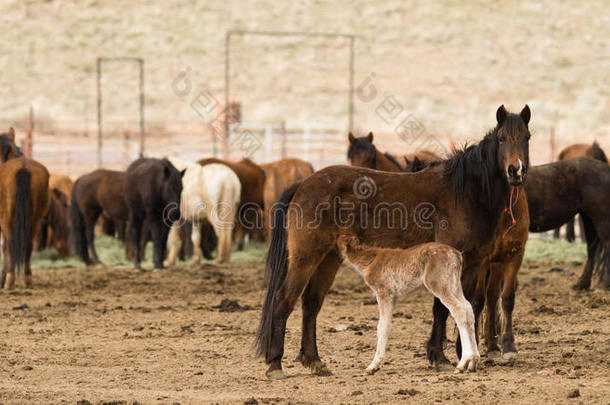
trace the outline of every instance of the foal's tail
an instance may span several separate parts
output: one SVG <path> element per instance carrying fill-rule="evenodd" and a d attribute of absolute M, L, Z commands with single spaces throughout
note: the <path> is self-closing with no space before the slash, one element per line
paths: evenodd
<path fill-rule="evenodd" d="M 72 191 L 69 211 L 70 213 L 71 230 L 70 235 L 73 248 L 76 255 L 88 265 L 91 261 L 89 257 L 87 243 L 84 219 L 83 214 L 80 212 L 76 195 L 78 187 L 79 181 L 77 180 L 74 185 Z"/>
<path fill-rule="evenodd" d="M 283 284 L 286 276 L 288 264 L 287 238 L 286 227 L 286 214 L 288 210 L 289 204 L 301 182 L 297 182 L 284 190 L 279 200 L 272 210 L 272 230 L 270 246 L 266 256 L 265 279 L 267 286 L 267 293 L 264 304 L 260 323 L 256 339 L 256 348 L 257 356 L 263 356 L 268 357 L 273 328 L 274 300 L 277 292 Z"/>
<path fill-rule="evenodd" d="M 15 205 L 12 228 L 12 233 L 9 242 L 9 253 L 14 265 L 17 270 L 20 270 L 24 265 L 27 258 L 28 251 L 31 247 L 31 220 L 30 216 L 31 206 L 30 200 L 31 188 L 31 173 L 27 168 L 23 167 L 15 173 L 16 187 Z"/>

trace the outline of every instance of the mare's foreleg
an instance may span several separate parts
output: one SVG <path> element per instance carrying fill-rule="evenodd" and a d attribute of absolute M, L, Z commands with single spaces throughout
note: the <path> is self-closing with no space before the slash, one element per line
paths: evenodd
<path fill-rule="evenodd" d="M 512 326 L 512 317 L 515 301 L 515 295 L 518 285 L 517 275 L 521 265 L 523 258 L 525 248 L 524 246 L 509 259 L 505 266 L 502 296 L 503 322 L 502 331 L 503 359 L 507 361 L 513 361 L 517 359 L 517 351 L 515 347 Z"/>
<path fill-rule="evenodd" d="M 137 215 L 130 213 L 129 220 L 129 239 L 133 249 L 135 249 L 134 260 L 134 267 L 137 269 L 141 269 L 141 263 L 143 255 L 143 247 L 142 236 L 143 218 Z"/>
<path fill-rule="evenodd" d="M 503 263 L 496 262 L 491 264 L 491 269 L 487 283 L 486 292 L 486 302 L 487 306 L 485 328 L 485 340 L 487 348 L 487 358 L 492 359 L 499 358 L 501 354 L 497 341 L 498 333 L 499 331 L 497 323 L 498 319 L 498 303 L 502 286 L 504 267 Z"/>

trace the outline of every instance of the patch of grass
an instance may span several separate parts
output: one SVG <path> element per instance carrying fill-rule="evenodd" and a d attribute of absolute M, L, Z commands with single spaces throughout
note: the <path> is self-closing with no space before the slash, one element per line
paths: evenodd
<path fill-rule="evenodd" d="M 126 259 L 125 254 L 125 249 L 123 243 L 109 236 L 103 235 L 96 238 L 95 243 L 97 252 L 102 263 L 109 267 L 120 266 L 129 266 L 134 263 Z M 43 251 L 34 253 L 32 259 L 32 268 L 48 268 L 81 267 L 85 265 L 81 260 L 74 256 L 62 259 L 54 249 L 48 249 Z M 231 261 L 240 262 L 259 261 L 263 259 L 267 248 L 267 243 L 251 242 L 246 245 L 243 251 L 236 251 L 234 245 L 231 257 Z M 152 241 L 146 245 L 145 260 L 142 267 L 149 268 L 152 266 Z M 179 262 L 179 264 L 189 263 L 187 258 L 187 262 Z"/>
<path fill-rule="evenodd" d="M 570 243 L 564 240 L 547 239 L 537 238 L 530 238 L 526 245 L 525 260 L 542 261 L 554 260 L 561 261 L 586 261 L 586 243 L 578 242 Z"/>

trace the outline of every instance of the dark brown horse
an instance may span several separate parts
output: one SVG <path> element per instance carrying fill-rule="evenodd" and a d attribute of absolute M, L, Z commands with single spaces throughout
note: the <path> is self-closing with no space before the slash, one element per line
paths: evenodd
<path fill-rule="evenodd" d="M 36 249 L 55 248 L 62 258 L 66 258 L 70 253 L 69 203 L 69 197 L 62 191 L 56 188 L 50 188 L 50 192 L 49 209 L 42 222 L 38 238 L 38 245 Z"/>
<path fill-rule="evenodd" d="M 558 161 L 582 157 L 600 161 L 608 164 L 608 160 L 606 155 L 597 142 L 592 143 L 594 144 L 574 144 L 563 149 L 558 156 Z M 575 239 L 575 222 L 573 217 L 566 224 L 566 240 L 572 243 Z M 560 237 L 560 227 L 555 229 L 554 236 L 556 239 Z M 587 238 L 582 231 L 581 233 L 583 241 Z M 581 221 L 581 231 L 584 227 L 584 225 Z"/>
<path fill-rule="evenodd" d="M 266 375 L 270 378 L 284 378 L 280 363 L 283 357 L 286 322 L 298 299 L 302 295 L 303 309 L 303 326 L 300 356 L 301 363 L 317 375 L 327 375 L 331 373 L 320 359 L 316 342 L 316 318 L 341 262 L 336 247 L 336 240 L 340 234 L 355 234 L 364 244 L 392 248 L 407 248 L 424 242 L 437 241 L 453 246 L 463 253 L 465 261 L 462 282 L 466 298 L 471 302 L 476 316 L 482 311 L 485 293 L 483 280 L 489 271 L 489 265 L 506 220 L 505 208 L 515 199 L 510 196 L 524 183 L 529 163 L 529 129 L 530 111 L 527 106 L 518 114 L 508 114 L 502 105 L 496 112 L 497 124 L 478 145 L 454 152 L 448 160 L 434 163 L 419 173 L 387 173 L 370 169 L 336 166 L 326 168 L 285 190 L 274 213 L 273 233 L 266 265 L 268 288 L 257 338 L 258 354 L 264 355 L 269 368 Z M 447 362 L 442 346 L 448 310 L 435 298 L 433 330 L 427 348 L 429 360 L 437 365 Z"/>
<path fill-rule="evenodd" d="M 73 187 L 70 206 L 71 232 L 74 251 L 87 265 L 93 265 L 101 263 L 97 254 L 94 241 L 95 237 L 94 231 L 96 223 L 102 214 L 114 221 L 121 222 L 127 221 L 129 213 L 125 198 L 125 172 L 99 169 L 78 178 Z"/>
<path fill-rule="evenodd" d="M 390 172 L 396 172 L 405 171 L 405 168 L 415 159 L 430 161 L 439 159 L 439 156 L 432 152 L 427 150 L 423 150 L 413 153 L 408 153 L 398 158 L 389 153 L 383 153 L 379 152 L 373 143 L 373 133 L 371 132 L 366 136 L 357 138 L 350 132 L 348 136 L 349 144 L 347 157 L 351 165 L 357 167 L 363 167 Z"/>
<path fill-rule="evenodd" d="M 182 178 L 184 171 L 180 172 L 166 159 L 140 158 L 130 164 L 125 174 L 125 198 L 129 210 L 128 231 L 130 243 L 135 249 L 134 262 L 136 269 L 140 269 L 145 242 L 143 235 L 144 228 L 149 231 L 154 245 L 153 252 L 153 264 L 155 269 L 162 269 L 169 231 L 172 224 L 180 219 L 180 204 L 182 188 Z"/>
<path fill-rule="evenodd" d="M 4 259 L 0 286 L 9 289 L 14 287 L 15 281 L 15 270 L 24 269 L 24 282 L 26 288 L 32 288 L 32 281 L 30 261 L 33 248 L 33 240 L 38 233 L 43 216 L 47 213 L 49 204 L 49 195 L 48 188 L 49 174 L 46 168 L 37 161 L 21 156 L 19 151 L 15 144 L 15 132 L 12 127 L 7 133 L 0 134 L 0 152 L 2 160 L 0 167 L 0 228 L 2 232 Z"/>
<path fill-rule="evenodd" d="M 586 158 L 576 158 L 556 162 L 531 168 L 525 187 L 530 210 L 530 231 L 535 232 L 544 232 L 562 225 L 575 215 L 580 214 L 583 223 L 588 256 L 582 275 L 573 288 L 578 290 L 590 288 L 592 275 L 596 269 L 599 273 L 600 288 L 610 289 L 610 166 L 606 163 Z"/>
<path fill-rule="evenodd" d="M 233 170 L 239 178 L 241 185 L 241 197 L 237 221 L 234 232 L 234 239 L 237 244 L 237 249 L 242 251 L 246 234 L 259 239 L 263 238 L 261 215 L 264 203 L 263 196 L 263 191 L 265 180 L 265 172 L 261 167 L 249 159 L 243 159 L 237 162 L 233 162 L 214 158 L 206 158 L 198 161 L 199 164 L 204 165 L 215 163 L 225 164 Z M 208 226 L 203 229 L 213 229 Z M 210 239 L 214 236 L 206 236 Z"/>
<path fill-rule="evenodd" d="M 261 167 L 265 170 L 266 176 L 264 187 L 264 203 L 265 207 L 264 220 L 264 225 L 266 230 L 268 242 L 270 242 L 271 224 L 271 214 L 273 206 L 277 203 L 284 189 L 288 188 L 292 184 L 303 180 L 314 173 L 314 168 L 309 162 L 296 158 L 285 158 L 274 162 L 263 164 Z"/>

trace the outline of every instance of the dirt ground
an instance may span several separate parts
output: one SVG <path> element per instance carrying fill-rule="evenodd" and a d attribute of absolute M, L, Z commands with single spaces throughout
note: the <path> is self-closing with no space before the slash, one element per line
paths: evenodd
<path fill-rule="evenodd" d="M 370 291 L 355 273 L 346 268 L 341 270 L 319 317 L 318 342 L 322 357 L 334 373 L 332 377 L 315 377 L 295 361 L 300 341 L 300 308 L 290 318 L 286 341 L 285 368 L 290 379 L 270 382 L 264 377 L 265 365 L 253 356 L 253 339 L 257 327 L 262 299 L 262 262 L 243 262 L 220 267 L 205 265 L 195 269 L 185 266 L 159 272 L 134 273 L 130 268 L 90 269 L 79 268 L 41 269 L 34 271 L 35 289 L 0 292 L 0 374 L 0 403 L 9 403 L 217 403 L 390 403 L 402 401 L 420 402 L 520 403 L 610 403 L 610 323 L 608 316 L 610 293 L 597 290 L 577 294 L 568 289 L 582 269 L 582 263 L 553 263 L 558 269 L 550 271 L 551 263 L 529 262 L 522 267 L 515 314 L 516 339 L 520 357 L 513 366 L 489 365 L 474 374 L 436 373 L 426 362 L 424 344 L 431 327 L 431 297 L 425 290 L 404 298 L 397 305 L 386 365 L 374 376 L 365 375 L 364 369 L 373 356 L 377 309 Z M 457 330 L 450 323 L 447 353 L 455 361 L 453 345 Z M 216 307 L 225 299 L 238 300 L 239 306 Z"/>

